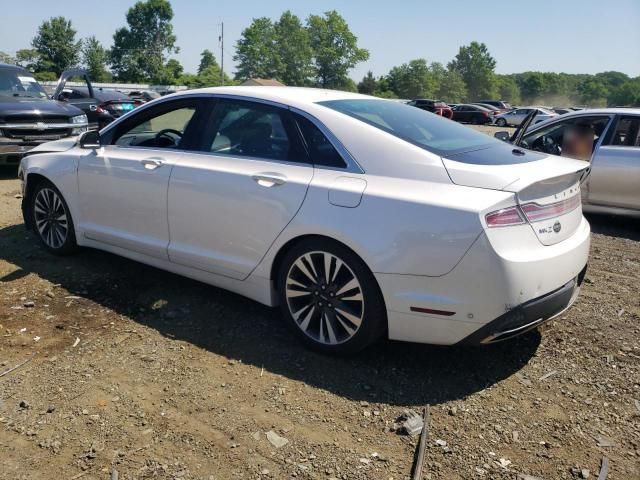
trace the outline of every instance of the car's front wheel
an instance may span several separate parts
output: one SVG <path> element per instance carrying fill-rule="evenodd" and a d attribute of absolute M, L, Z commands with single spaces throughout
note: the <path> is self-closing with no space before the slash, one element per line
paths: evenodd
<path fill-rule="evenodd" d="M 499 118 L 496 122 L 496 125 L 500 127 L 505 127 L 507 125 L 507 121 L 503 118 Z"/>
<path fill-rule="evenodd" d="M 303 342 L 314 349 L 333 354 L 349 354 L 358 352 L 378 339 L 384 331 L 386 323 L 386 312 L 383 300 L 376 281 L 369 269 L 357 255 L 339 243 L 329 240 L 315 238 L 302 241 L 287 252 L 280 266 L 277 283 L 281 307 L 286 320 Z"/>
<path fill-rule="evenodd" d="M 47 181 L 40 181 L 30 196 L 30 206 L 31 222 L 35 232 L 46 249 L 55 254 L 62 255 L 72 253 L 77 247 L 72 218 L 67 204 L 62 195 L 54 185 Z"/>

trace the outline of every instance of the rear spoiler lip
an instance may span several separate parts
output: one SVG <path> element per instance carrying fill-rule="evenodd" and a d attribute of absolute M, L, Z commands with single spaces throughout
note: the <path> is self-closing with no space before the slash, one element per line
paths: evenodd
<path fill-rule="evenodd" d="M 578 181 L 581 186 L 582 186 L 590 174 L 591 170 L 590 165 L 584 167 L 586 168 L 576 170 L 572 172 L 571 171 L 555 176 L 558 177 L 568 175 L 572 173 L 576 174 L 580 173 Z M 516 190 L 509 190 L 509 187 L 511 187 L 515 184 L 521 181 L 521 177 L 517 179 L 502 187 L 501 190 L 506 191 L 511 191 L 516 192 Z M 538 182 L 532 182 L 531 184 L 521 188 L 519 190 L 526 188 L 531 185 L 532 185 Z M 548 178 L 554 178 L 553 176 Z"/>

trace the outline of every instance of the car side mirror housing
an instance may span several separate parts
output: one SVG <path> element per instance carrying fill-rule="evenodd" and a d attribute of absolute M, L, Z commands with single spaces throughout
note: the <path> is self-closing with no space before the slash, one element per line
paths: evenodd
<path fill-rule="evenodd" d="M 88 131 L 81 134 L 78 141 L 80 148 L 87 149 L 97 149 L 102 146 L 99 131 L 95 130 L 91 130 L 93 131 Z"/>
<path fill-rule="evenodd" d="M 508 131 L 499 131 L 494 134 L 494 136 L 495 138 L 500 140 L 503 141 L 508 142 L 511 136 Z"/>

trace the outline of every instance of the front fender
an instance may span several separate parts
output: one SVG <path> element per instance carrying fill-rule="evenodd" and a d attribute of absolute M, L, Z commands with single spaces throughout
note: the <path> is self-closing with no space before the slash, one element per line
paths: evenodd
<path fill-rule="evenodd" d="M 23 193 L 22 208 L 25 225 L 29 228 L 30 222 L 28 212 L 28 207 L 33 186 L 37 181 L 44 179 L 50 182 L 59 190 L 66 202 L 74 219 L 78 219 L 77 204 L 78 188 L 77 181 L 78 155 L 71 151 L 60 153 L 45 153 L 30 155 L 23 158 L 19 168 L 19 173 L 23 181 Z"/>

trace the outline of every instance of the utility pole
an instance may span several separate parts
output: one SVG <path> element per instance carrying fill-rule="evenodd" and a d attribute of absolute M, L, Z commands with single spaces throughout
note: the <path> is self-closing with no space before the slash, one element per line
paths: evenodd
<path fill-rule="evenodd" d="M 221 34 L 219 37 L 219 41 L 221 45 L 221 85 L 224 86 L 224 22 L 222 22 L 221 25 Z"/>

